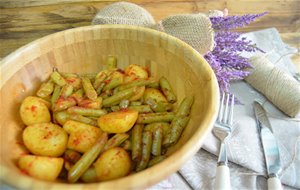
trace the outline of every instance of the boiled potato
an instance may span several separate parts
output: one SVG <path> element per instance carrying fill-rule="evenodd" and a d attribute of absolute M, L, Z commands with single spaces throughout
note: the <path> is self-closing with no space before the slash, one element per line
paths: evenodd
<path fill-rule="evenodd" d="M 50 114 L 46 101 L 40 98 L 32 96 L 28 96 L 30 97 L 25 98 L 21 105 L 20 109 L 20 113 L 22 121 L 26 124 L 24 125 L 30 125 L 40 123 L 45 123 L 50 122 L 51 118 Z"/>
<path fill-rule="evenodd" d="M 119 147 L 114 147 L 116 148 L 109 149 L 101 154 L 97 160 L 94 164 L 95 170 L 96 170 L 97 178 L 99 181 L 103 181 L 110 180 L 118 178 L 125 176 L 130 173 L 131 167 L 131 160 L 128 154 L 124 149 Z"/>
<path fill-rule="evenodd" d="M 127 67 L 126 67 L 124 71 L 126 75 L 125 80 L 125 82 L 130 82 L 138 78 L 144 78 L 144 79 L 148 78 L 148 73 L 146 69 L 147 68 L 144 68 L 140 66 L 135 64 L 132 64 Z"/>
<path fill-rule="evenodd" d="M 138 117 L 138 112 L 134 110 L 133 110 L 126 109 L 118 111 L 109 113 L 98 118 L 98 126 L 104 131 L 110 133 L 124 133 L 130 130 L 136 121 Z"/>
<path fill-rule="evenodd" d="M 54 157 L 62 155 L 66 149 L 68 140 L 68 136 L 66 132 L 60 126 L 50 123 L 39 123 L 41 124 L 37 124 L 31 125 L 25 128 L 22 135 L 25 146 L 29 149 L 30 152 L 36 155 L 47 156 L 52 156 Z"/>
<path fill-rule="evenodd" d="M 143 98 L 144 102 L 147 102 L 148 99 L 152 99 L 158 102 L 168 102 L 166 98 L 160 90 L 153 88 L 146 88 L 144 94 Z"/>
<path fill-rule="evenodd" d="M 58 176 L 63 166 L 64 161 L 63 158 L 45 157 L 41 156 L 29 155 L 22 155 L 18 161 L 18 165 L 22 172 L 33 177 L 44 180 L 50 181 L 54 181 Z"/>
<path fill-rule="evenodd" d="M 70 149 L 83 153 L 90 149 L 97 140 L 101 136 L 102 132 L 99 128 L 86 124 L 80 122 L 69 120 L 63 126 L 66 132 L 70 134 L 68 139 L 67 148 Z"/>

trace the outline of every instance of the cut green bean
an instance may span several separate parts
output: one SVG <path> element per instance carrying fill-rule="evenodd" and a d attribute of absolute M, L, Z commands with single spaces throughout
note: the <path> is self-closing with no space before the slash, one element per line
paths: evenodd
<path fill-rule="evenodd" d="M 80 178 L 83 182 L 87 183 L 91 183 L 99 181 L 97 179 L 97 174 L 94 166 L 92 166 L 86 170 L 82 175 Z"/>
<path fill-rule="evenodd" d="M 120 109 L 120 107 L 118 106 L 112 106 L 110 107 L 113 112 L 121 110 Z"/>
<path fill-rule="evenodd" d="M 81 154 L 73 150 L 68 149 L 69 150 L 67 150 L 64 152 L 64 156 L 63 156 L 65 163 L 64 161 L 64 165 L 65 169 L 70 170 L 71 167 L 80 159 L 81 155 Z"/>
<path fill-rule="evenodd" d="M 61 88 L 59 85 L 55 85 L 53 93 L 51 98 L 51 102 L 52 106 L 55 104 L 59 97 L 60 96 Z"/>
<path fill-rule="evenodd" d="M 60 97 L 66 98 L 70 96 L 73 92 L 74 87 L 72 85 L 68 84 L 67 84 L 63 86 L 60 94 Z"/>
<path fill-rule="evenodd" d="M 117 86 L 118 91 L 120 91 L 131 88 L 135 86 L 144 86 L 151 83 L 155 82 L 154 78 L 150 78 L 146 79 L 137 79 L 133 81 L 122 85 L 118 87 Z"/>
<path fill-rule="evenodd" d="M 87 78 L 91 81 L 92 81 L 96 78 L 97 74 L 98 73 L 87 73 L 83 74 L 78 75 L 83 78 Z"/>
<path fill-rule="evenodd" d="M 139 105 L 137 106 L 129 106 L 128 109 L 130 109 L 138 111 L 140 113 L 149 113 L 153 112 L 149 105 Z"/>
<path fill-rule="evenodd" d="M 125 140 L 120 146 L 126 150 L 128 151 L 131 150 L 131 141 L 129 140 Z"/>
<path fill-rule="evenodd" d="M 108 107 L 119 104 L 123 99 L 127 99 L 133 95 L 135 94 L 137 87 L 132 87 L 134 88 L 125 89 L 127 90 L 120 91 L 114 95 L 103 100 L 103 105 L 104 107 Z"/>
<path fill-rule="evenodd" d="M 132 160 L 136 161 L 140 161 L 142 156 L 142 141 L 143 129 L 144 127 L 145 126 L 136 124 L 134 126 L 132 130 L 131 138 L 132 142 L 131 145 L 132 153 L 131 151 L 132 159 Z"/>
<path fill-rule="evenodd" d="M 157 156 L 151 159 L 148 164 L 148 167 L 150 167 L 156 164 L 157 164 L 162 161 L 167 157 L 163 155 L 159 156 Z"/>
<path fill-rule="evenodd" d="M 166 97 L 168 101 L 168 102 L 173 103 L 175 103 L 177 99 L 168 80 L 164 77 L 161 77 L 159 81 L 160 86 L 163 93 Z"/>
<path fill-rule="evenodd" d="M 139 114 L 137 121 L 138 124 L 145 124 L 157 122 L 169 122 L 173 120 L 175 116 L 176 115 L 172 112 L 162 112 L 158 113 L 151 113 Z"/>
<path fill-rule="evenodd" d="M 56 112 L 68 109 L 68 108 L 76 105 L 76 100 L 71 97 L 67 97 L 69 98 L 58 98 L 56 102 L 53 106 L 53 108 L 52 108 L 54 112 Z"/>
<path fill-rule="evenodd" d="M 130 106 L 138 106 L 142 105 L 142 102 L 138 101 L 132 101 L 131 103 L 130 101 Z"/>
<path fill-rule="evenodd" d="M 144 130 L 147 131 L 151 131 L 153 133 L 159 128 L 161 128 L 163 133 L 163 136 L 166 136 L 170 131 L 170 124 L 167 122 L 154 122 L 156 123 L 152 123 L 145 126 Z"/>
<path fill-rule="evenodd" d="M 97 117 L 107 114 L 107 111 L 102 109 L 94 109 L 86 108 L 75 106 L 68 108 L 68 113 L 72 114 L 76 113 L 75 114 L 83 115 L 84 116 Z"/>
<path fill-rule="evenodd" d="M 158 156 L 161 155 L 161 149 L 163 137 L 163 132 L 161 128 L 157 128 L 153 133 L 153 140 L 152 147 L 152 151 L 151 151 L 154 156 Z"/>
<path fill-rule="evenodd" d="M 97 94 L 100 95 L 105 85 L 104 81 L 103 84 L 102 82 L 96 90 Z"/>
<path fill-rule="evenodd" d="M 75 121 L 76 121 L 87 124 L 95 126 L 98 126 L 97 121 L 94 120 L 90 118 L 82 116 L 83 115 L 73 114 L 69 114 L 69 119 Z"/>
<path fill-rule="evenodd" d="M 83 99 L 84 94 L 84 90 L 82 88 L 74 92 L 71 96 L 72 97 L 76 100 L 77 103 L 81 102 L 84 98 Z"/>
<path fill-rule="evenodd" d="M 179 139 L 184 129 L 188 123 L 189 121 L 189 117 L 187 116 L 182 116 L 178 117 L 175 117 L 171 124 L 171 128 L 170 133 L 166 136 L 168 137 L 164 138 L 163 145 L 164 147 L 168 147 L 176 143 Z"/>
<path fill-rule="evenodd" d="M 73 86 L 74 90 L 78 90 L 78 89 L 82 88 L 81 78 L 80 78 L 77 76 L 67 76 L 69 77 L 65 77 L 65 79 L 69 85 Z"/>
<path fill-rule="evenodd" d="M 42 84 L 37 92 L 37 96 L 38 96 L 42 98 L 44 98 L 52 94 L 52 93 L 54 89 L 54 83 L 50 80 L 49 79 L 46 83 L 42 83 Z"/>
<path fill-rule="evenodd" d="M 55 71 L 53 73 L 52 71 L 51 77 L 52 81 L 56 84 L 60 86 L 63 86 L 67 84 L 66 80 L 61 76 L 59 72 Z"/>
<path fill-rule="evenodd" d="M 187 97 L 185 98 L 184 99 L 180 104 L 176 113 L 176 116 L 188 116 L 190 112 L 191 107 L 193 103 L 194 99 L 193 97 Z"/>
<path fill-rule="evenodd" d="M 159 87 L 159 82 L 157 81 L 155 81 L 146 85 L 147 88 L 154 88 L 158 89 Z"/>
<path fill-rule="evenodd" d="M 150 159 L 151 154 L 152 142 L 152 133 L 148 131 L 144 131 L 146 132 L 143 132 L 142 147 L 142 156 L 141 160 L 137 163 L 136 171 L 140 171 L 144 169 L 148 166 L 148 163 Z"/>
<path fill-rule="evenodd" d="M 93 87 L 96 89 L 98 89 L 102 83 L 103 83 L 103 87 L 105 85 L 104 81 L 107 77 L 107 74 L 103 72 L 100 72 L 99 75 L 97 75 L 93 84 Z"/>
<path fill-rule="evenodd" d="M 65 111 L 60 111 L 62 112 L 58 112 L 54 113 L 54 117 L 56 121 L 57 122 L 61 125 L 65 125 L 63 124 L 69 120 L 69 114 Z"/>
<path fill-rule="evenodd" d="M 82 78 L 82 82 L 83 88 L 85 93 L 88 98 L 94 101 L 97 99 L 97 93 L 93 87 L 91 82 L 89 78 L 85 77 Z"/>
<path fill-rule="evenodd" d="M 86 152 L 83 155 L 68 172 L 68 181 L 72 183 L 76 182 L 93 163 L 99 155 L 102 150 L 104 147 L 107 141 L 108 136 L 107 133 L 103 133 L 94 145 Z"/>
<path fill-rule="evenodd" d="M 122 144 L 125 140 L 129 138 L 129 135 L 125 133 L 119 133 L 117 134 L 116 134 L 108 140 L 103 150 L 104 151 L 109 149 L 112 148 L 116 147 Z"/>
<path fill-rule="evenodd" d="M 172 104 L 164 102 L 158 102 L 151 98 L 149 98 L 148 100 L 147 98 L 146 104 L 148 104 L 154 112 L 165 112 L 171 110 L 173 106 L 172 105 Z"/>
<path fill-rule="evenodd" d="M 119 76 L 118 76 L 115 78 L 110 79 L 108 83 L 104 85 L 106 86 L 103 87 L 103 90 L 109 90 L 115 88 L 120 85 L 123 84 L 124 80 L 124 79 L 123 75 Z"/>
<path fill-rule="evenodd" d="M 117 61 L 116 57 L 112 56 L 108 56 L 107 60 L 106 61 L 106 65 L 107 69 L 112 69 L 117 68 Z"/>

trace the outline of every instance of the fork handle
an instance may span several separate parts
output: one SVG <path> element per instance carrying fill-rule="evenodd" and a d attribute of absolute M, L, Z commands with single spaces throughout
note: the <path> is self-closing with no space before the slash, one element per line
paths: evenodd
<path fill-rule="evenodd" d="M 229 190 L 231 189 L 230 176 L 230 171 L 228 166 L 226 165 L 219 165 L 217 168 L 216 172 L 215 187 L 214 189 L 217 190 Z"/>
<path fill-rule="evenodd" d="M 270 178 L 269 178 L 267 182 L 268 182 L 268 190 L 282 190 L 282 186 L 279 178 L 277 177 L 272 177 Z"/>

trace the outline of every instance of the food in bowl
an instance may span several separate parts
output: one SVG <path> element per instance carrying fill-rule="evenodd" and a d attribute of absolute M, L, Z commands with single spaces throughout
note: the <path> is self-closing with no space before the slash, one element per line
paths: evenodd
<path fill-rule="evenodd" d="M 168 80 L 162 76 L 158 81 L 152 78 L 147 69 L 132 63 L 123 70 L 117 68 L 117 59 L 111 56 L 107 58 L 106 69 L 94 74 L 79 75 L 74 73 L 64 73 L 54 69 L 47 81 L 42 83 L 35 95 L 26 97 L 23 101 L 20 108 L 20 116 L 26 127 L 22 133 L 23 143 L 31 154 L 22 155 L 18 161 L 18 165 L 22 172 L 36 178 L 51 181 L 60 178 L 72 183 L 79 181 L 88 183 L 116 179 L 145 169 L 152 166 L 166 158 L 165 154 L 169 148 L 176 144 L 189 120 L 190 109 L 193 103 L 193 97 L 187 97 L 174 109 L 177 98 Z"/>

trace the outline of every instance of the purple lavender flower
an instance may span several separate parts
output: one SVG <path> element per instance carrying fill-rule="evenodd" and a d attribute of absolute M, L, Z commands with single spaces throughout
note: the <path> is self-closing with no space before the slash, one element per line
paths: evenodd
<path fill-rule="evenodd" d="M 243 51 L 248 52 L 263 51 L 256 46 L 252 41 L 248 40 L 244 37 L 241 37 L 241 33 L 229 31 L 232 29 L 243 27 L 249 24 L 253 21 L 262 16 L 266 14 L 266 12 L 259 14 L 250 14 L 242 16 L 213 17 L 210 18 L 213 27 L 215 31 L 215 47 L 213 51 L 208 53 L 204 56 L 211 66 L 215 73 L 219 83 L 220 91 L 229 91 L 230 81 L 244 79 L 249 73 L 246 68 L 251 68 L 248 58 L 243 57 L 240 55 Z"/>

